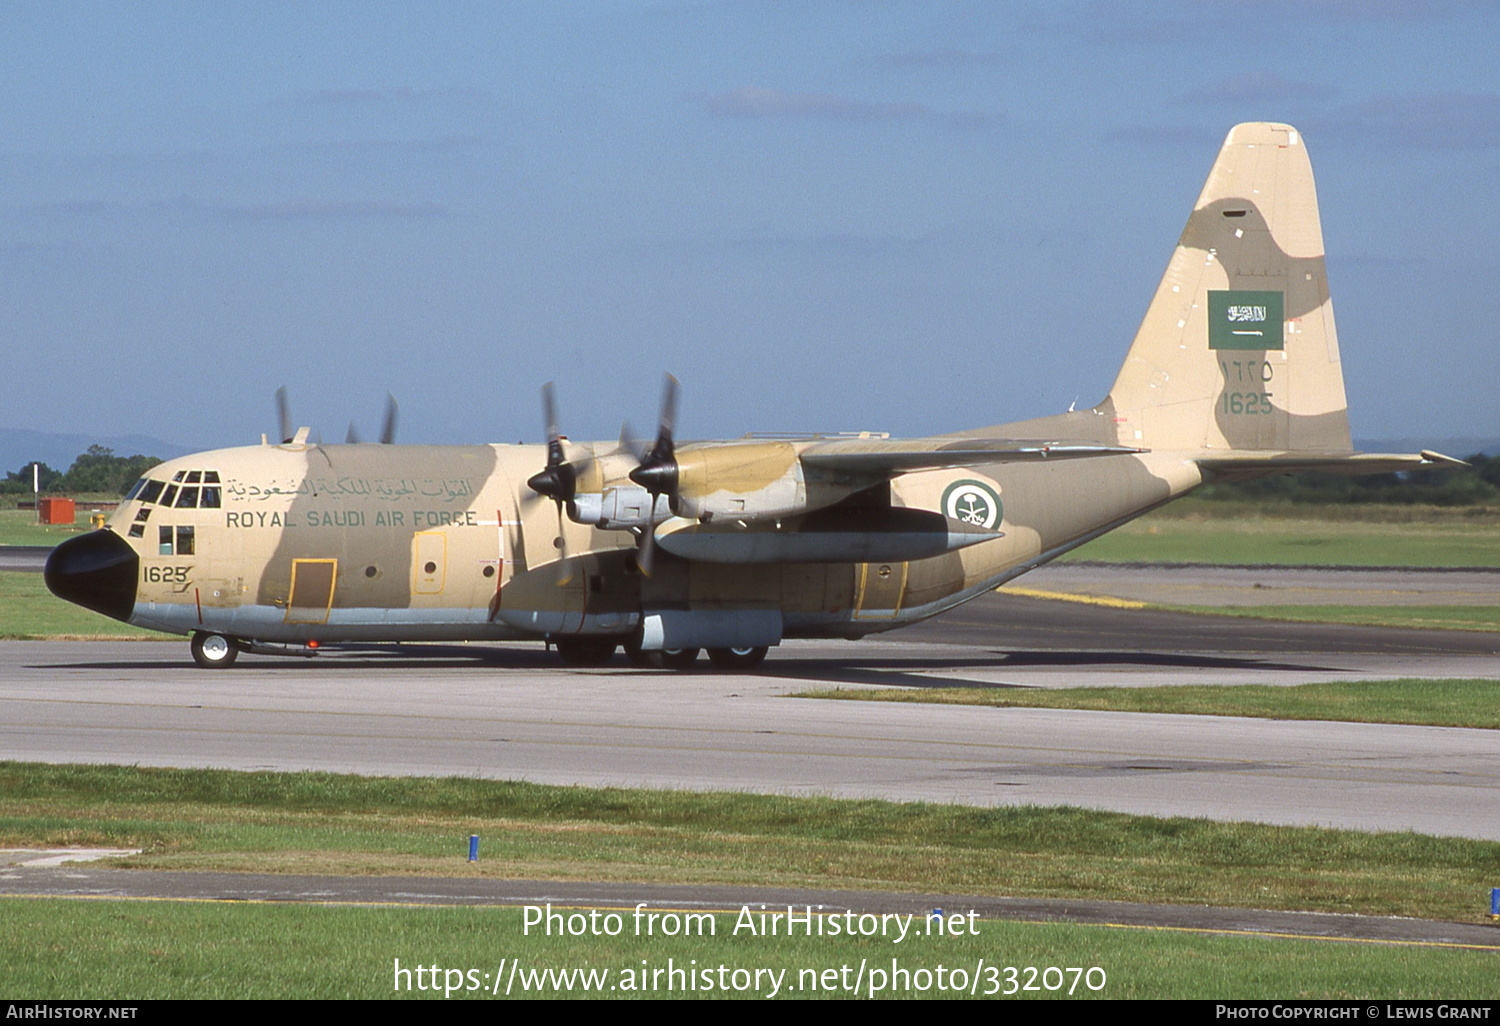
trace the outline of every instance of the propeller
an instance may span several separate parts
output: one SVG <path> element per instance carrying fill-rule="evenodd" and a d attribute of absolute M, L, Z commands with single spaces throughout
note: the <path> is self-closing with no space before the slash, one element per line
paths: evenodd
<path fill-rule="evenodd" d="M 396 430 L 399 413 L 399 405 L 393 395 L 388 392 L 386 405 L 380 437 L 380 444 L 393 444 L 396 436 Z"/>
<path fill-rule="evenodd" d="M 666 495 L 670 506 L 675 509 L 679 478 L 678 467 L 675 457 L 674 431 L 679 383 L 672 374 L 666 374 L 656 437 L 652 447 L 641 458 L 639 464 L 629 475 L 630 479 L 646 490 L 650 499 L 650 508 L 654 509 L 658 496 Z M 643 533 L 637 563 L 642 573 L 651 576 L 655 547 L 654 524 L 648 524 Z M 626 441 L 622 431 L 622 445 Z"/>
<path fill-rule="evenodd" d="M 399 411 L 399 405 L 393 395 L 388 393 L 386 399 L 386 405 L 379 440 L 380 444 L 393 444 L 395 440 L 397 422 Z M 352 420 L 347 428 L 345 444 L 357 444 L 363 441 L 355 424 Z"/>
<path fill-rule="evenodd" d="M 279 386 L 275 393 L 275 399 L 279 429 L 278 434 L 282 444 L 288 444 L 293 441 L 294 431 L 289 409 L 289 405 L 285 386 Z"/>
<path fill-rule="evenodd" d="M 557 509 L 560 561 L 558 585 L 565 585 L 571 581 L 571 573 L 566 546 L 566 526 L 563 519 L 565 507 L 574 501 L 578 477 L 588 469 L 593 461 L 587 457 L 575 462 L 569 460 L 564 447 L 557 414 L 554 384 L 550 381 L 541 388 L 547 445 L 547 462 L 545 468 L 526 480 L 528 487 L 538 495 L 552 500 Z"/>

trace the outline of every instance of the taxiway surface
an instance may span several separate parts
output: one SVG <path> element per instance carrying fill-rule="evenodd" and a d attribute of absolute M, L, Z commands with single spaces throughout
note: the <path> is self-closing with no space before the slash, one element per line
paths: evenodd
<path fill-rule="evenodd" d="M 826 686 L 973 684 L 993 687 L 1062 686 L 1081 683 L 1270 682 L 1403 676 L 1500 676 L 1500 638 L 1493 634 L 1326 627 L 1110 609 L 993 595 L 885 641 L 788 643 L 754 675 L 674 674 L 628 669 L 566 670 L 537 646 L 446 646 L 327 655 L 313 661 L 246 657 L 232 671 L 198 671 L 178 643 L 5 643 L 0 646 L 0 751 L 9 759 L 393 774 L 457 774 L 552 783 L 739 790 L 998 805 L 1064 804 L 1120 811 L 1500 839 L 1500 737 L 1494 730 L 791 699 L 788 693 Z"/>

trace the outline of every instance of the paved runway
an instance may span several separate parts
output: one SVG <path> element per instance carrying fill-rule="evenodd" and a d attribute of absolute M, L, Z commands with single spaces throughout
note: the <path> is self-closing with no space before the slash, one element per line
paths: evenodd
<path fill-rule="evenodd" d="M 884 641 L 788 644 L 757 675 L 671 674 L 627 669 L 565 670 L 537 646 L 438 646 L 419 656 L 401 651 L 329 655 L 310 661 L 246 657 L 230 672 L 197 671 L 180 643 L 5 643 L 0 646 L 0 751 L 6 758 L 399 774 L 458 774 L 548 782 L 859 796 L 976 804 L 1064 804 L 1141 813 L 1500 838 L 1500 733 L 1480 730 L 1019 709 L 1009 710 L 788 699 L 785 694 L 832 682 L 845 684 L 1052 686 L 1094 682 L 1344 679 L 1422 673 L 1500 677 L 1500 637 L 1457 632 L 1394 632 L 1195 617 L 1141 622 L 1138 613 L 996 595 Z"/>

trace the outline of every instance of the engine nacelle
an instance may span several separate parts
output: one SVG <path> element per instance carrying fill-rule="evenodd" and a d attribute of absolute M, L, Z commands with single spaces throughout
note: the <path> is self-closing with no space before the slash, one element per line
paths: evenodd
<path fill-rule="evenodd" d="M 645 528 L 672 518 L 668 497 L 661 495 L 657 496 L 653 507 L 651 496 L 639 485 L 629 484 L 607 489 L 601 493 L 584 493 L 576 495 L 568 508 L 568 516 L 577 523 L 609 529 Z"/>
<path fill-rule="evenodd" d="M 676 459 L 678 482 L 673 509 L 681 517 L 703 521 L 719 518 L 742 518 L 755 519 L 788 515 L 808 511 L 808 491 L 796 447 L 786 442 L 740 442 L 719 446 L 713 445 L 677 451 Z"/>

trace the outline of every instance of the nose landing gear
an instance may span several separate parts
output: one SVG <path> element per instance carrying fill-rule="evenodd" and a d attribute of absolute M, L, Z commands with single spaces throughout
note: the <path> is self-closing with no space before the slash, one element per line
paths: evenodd
<path fill-rule="evenodd" d="M 220 634 L 198 631 L 191 636 L 190 649 L 193 658 L 198 666 L 211 669 L 220 669 L 230 667 L 236 660 L 240 650 L 235 640 Z"/>

